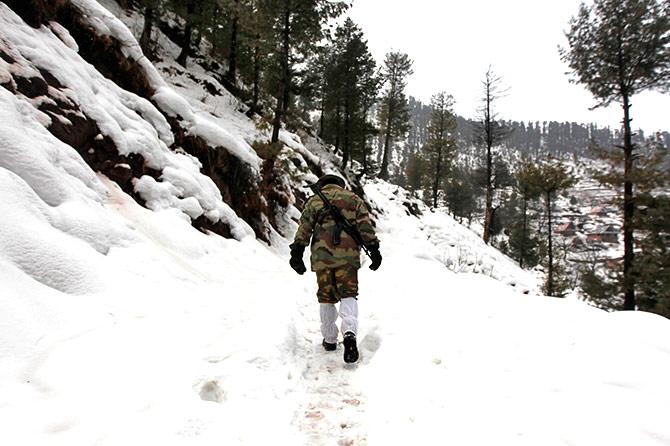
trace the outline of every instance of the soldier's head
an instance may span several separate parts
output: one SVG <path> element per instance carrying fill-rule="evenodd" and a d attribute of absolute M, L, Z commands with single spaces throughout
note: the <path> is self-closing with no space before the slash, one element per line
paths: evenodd
<path fill-rule="evenodd" d="M 346 184 L 344 179 L 337 175 L 332 174 L 328 174 L 323 176 L 319 179 L 317 183 L 320 189 L 329 184 L 334 184 L 340 187 L 345 188 Z"/>

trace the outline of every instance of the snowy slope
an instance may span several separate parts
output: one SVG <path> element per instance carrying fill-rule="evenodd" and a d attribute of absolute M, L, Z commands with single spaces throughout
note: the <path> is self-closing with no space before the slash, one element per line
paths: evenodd
<path fill-rule="evenodd" d="M 388 210 L 378 221 L 386 261 L 376 274 L 364 268 L 361 274 L 361 362 L 354 366 L 343 366 L 340 350 L 327 354 L 321 351 L 314 275 L 296 276 L 284 261 L 250 238 L 241 242 L 200 234 L 172 212 L 155 213 L 140 207 L 108 181 L 100 180 L 110 193 L 102 209 L 106 224 L 117 227 L 126 237 L 104 255 L 47 224 L 31 237 L 53 243 L 49 252 L 55 256 L 67 251 L 73 259 L 60 262 L 71 282 L 92 281 L 86 288 L 64 293 L 31 278 L 18 263 L 3 254 L 0 272 L 0 416 L 3 421 L 0 443 L 17 445 L 222 444 L 494 444 L 667 445 L 670 390 L 666 378 L 670 372 L 670 322 L 660 317 L 642 313 L 610 314 L 570 301 L 521 294 L 488 276 L 448 272 L 443 263 L 417 253 L 438 253 L 414 217 L 399 214 L 380 184 L 369 185 L 366 191 Z M 42 218 L 35 213 L 28 186 L 12 203 L 3 203 L 2 214 L 22 213 L 24 226 L 31 227 Z M 94 207 L 82 206 L 75 215 L 84 220 Z M 58 248 L 59 237 L 66 237 L 73 249 Z M 103 229 L 99 220 L 88 227 Z"/>
<path fill-rule="evenodd" d="M 576 301 L 538 297 L 536 280 L 444 214 L 426 212 L 419 218 L 406 213 L 405 192 L 380 181 L 367 184 L 364 189 L 375 211 L 384 260 L 380 271 L 361 270 L 361 362 L 345 367 L 339 351 L 326 354 L 321 350 L 314 275 L 297 276 L 287 265 L 286 240 L 276 234 L 272 248 L 245 235 L 234 241 L 193 229 L 186 208 L 173 202 L 147 210 L 107 178 L 92 171 L 73 148 L 56 140 L 45 128 L 48 122 L 32 100 L 0 88 L 0 418 L 0 445 L 141 445 L 298 444 L 321 445 L 452 444 L 569 445 L 667 445 L 670 441 L 667 419 L 670 407 L 670 321 L 645 313 L 605 313 Z M 0 3 L 5 45 L 19 31 L 21 42 L 40 37 L 50 49 L 64 51 L 64 67 L 105 93 L 131 131 L 117 137 L 156 142 L 162 123 L 157 114 L 151 124 L 130 112 L 119 104 L 147 104 L 102 80 L 65 48 L 51 29 L 27 29 Z M 253 124 L 219 102 L 199 102 L 194 85 L 179 87 L 166 83 L 162 86 L 196 123 L 207 122 L 214 135 L 226 135 L 244 149 L 260 134 Z M 191 178 L 201 200 L 222 211 L 246 235 L 249 228 L 223 202 L 206 177 L 197 174 L 197 161 L 157 143 L 150 150 L 174 165 L 174 178 Z M 287 157 L 314 158 L 326 169 L 334 162 L 314 142 L 283 133 Z M 286 234 L 294 232 L 297 209 L 291 204 L 282 219 Z M 295 165 L 287 174 L 296 184 L 309 175 Z M 35 61 L 25 58 L 4 70 L 28 68 Z M 128 32 L 108 16 L 106 29 Z"/>

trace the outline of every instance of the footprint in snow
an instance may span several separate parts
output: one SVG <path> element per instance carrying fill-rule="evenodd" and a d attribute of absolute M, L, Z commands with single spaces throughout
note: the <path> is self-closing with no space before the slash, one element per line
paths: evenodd
<path fill-rule="evenodd" d="M 209 401 L 219 403 L 223 402 L 226 398 L 226 394 L 220 383 L 217 379 L 207 379 L 200 381 L 194 386 L 200 397 L 204 401 Z"/>

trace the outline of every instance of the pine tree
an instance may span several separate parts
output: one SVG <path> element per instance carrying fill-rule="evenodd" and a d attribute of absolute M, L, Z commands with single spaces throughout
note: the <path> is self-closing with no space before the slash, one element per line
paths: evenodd
<path fill-rule="evenodd" d="M 370 136 L 377 131 L 368 120 L 369 111 L 376 101 L 379 85 L 379 77 L 376 72 L 376 64 L 369 50 L 361 29 L 351 19 L 347 19 L 336 29 L 333 42 L 321 48 L 310 62 L 310 71 L 311 94 L 315 106 L 320 110 L 319 125 L 319 134 L 327 142 L 334 145 L 336 153 L 342 152 L 342 168 L 346 168 L 352 159 L 357 158 L 362 162 L 365 175 L 368 169 L 368 155 L 367 144 Z"/>
<path fill-rule="evenodd" d="M 635 262 L 631 271 L 636 283 L 636 302 L 639 309 L 656 313 L 669 317 L 668 309 L 670 294 L 670 264 L 667 257 L 670 252 L 670 203 L 665 191 L 670 183 L 670 162 L 668 151 L 660 140 L 651 141 L 636 148 L 635 157 L 630 173 L 630 177 L 636 187 L 636 210 L 633 221 L 633 226 L 636 236 Z M 619 309 L 621 300 L 625 303 L 623 275 L 621 270 L 606 274 L 593 268 L 584 269 L 582 276 L 583 289 L 589 300 L 601 307 Z M 623 175 L 619 167 L 624 155 L 620 152 L 609 152 L 601 149 L 597 152 L 603 157 L 609 156 L 610 168 L 604 172 L 599 172 L 596 177 L 603 183 L 613 188 L 621 184 Z"/>
<path fill-rule="evenodd" d="M 346 168 L 351 157 L 355 141 L 366 141 L 369 130 L 366 113 L 362 100 L 368 95 L 376 97 L 376 91 L 366 90 L 375 84 L 372 80 L 375 75 L 376 64 L 369 51 L 362 31 L 351 19 L 347 19 L 335 32 L 335 57 L 333 69 L 337 74 L 337 84 L 332 92 L 338 96 L 339 104 L 342 109 L 342 151 L 343 157 L 342 168 Z"/>
<path fill-rule="evenodd" d="M 427 171 L 427 161 L 422 157 L 421 153 L 417 151 L 409 155 L 405 170 L 406 186 L 412 193 L 424 187 Z"/>
<path fill-rule="evenodd" d="M 489 244 L 491 226 L 493 217 L 494 173 L 494 154 L 493 149 L 508 137 L 509 131 L 498 118 L 493 106 L 495 101 L 499 99 L 505 92 L 501 87 L 502 79 L 489 68 L 482 83 L 484 91 L 482 99 L 481 117 L 473 130 L 475 145 L 484 149 L 485 183 L 485 213 L 483 239 L 485 243 Z"/>
<path fill-rule="evenodd" d="M 550 296 L 561 295 L 561 290 L 556 280 L 558 275 L 554 267 L 553 230 L 553 211 L 554 199 L 557 193 L 570 187 L 575 184 L 575 178 L 570 173 L 561 160 L 550 158 L 547 162 L 535 167 L 536 171 L 532 172 L 528 177 L 531 181 L 531 188 L 541 192 L 545 201 L 545 209 L 547 217 L 547 277 L 545 285 L 545 293 Z"/>
<path fill-rule="evenodd" d="M 532 235 L 532 231 L 529 222 L 528 207 L 529 203 L 538 198 L 541 192 L 536 185 L 539 181 L 539 170 L 532 161 L 525 157 L 521 163 L 515 174 L 516 184 L 516 190 L 518 194 L 518 201 L 520 202 L 519 217 L 521 224 L 514 224 L 510 230 L 509 247 L 511 256 L 519 261 L 519 267 L 534 267 L 539 261 L 539 240 Z"/>
<path fill-rule="evenodd" d="M 428 139 L 426 147 L 431 159 L 432 185 L 432 206 L 437 208 L 438 191 L 442 189 L 441 184 L 444 178 L 450 172 L 455 157 L 456 143 L 455 137 L 456 123 L 455 117 L 453 113 L 453 97 L 443 92 L 435 94 L 432 98 L 431 103 L 432 112 L 431 119 L 428 129 Z"/>
<path fill-rule="evenodd" d="M 572 18 L 567 36 L 569 48 L 560 50 L 563 60 L 568 63 L 573 75 L 573 82 L 584 84 L 599 102 L 596 107 L 606 106 L 614 102 L 620 102 L 623 112 L 623 181 L 619 187 L 623 186 L 623 219 L 624 249 L 623 268 L 624 310 L 634 310 L 636 306 L 634 267 L 634 219 L 636 200 L 634 193 L 635 184 L 632 175 L 635 152 L 631 127 L 631 99 L 635 94 L 651 89 L 666 91 L 670 88 L 670 3 L 666 0 L 595 0 L 592 6 L 581 5 L 578 15 Z"/>
<path fill-rule="evenodd" d="M 652 312 L 662 315 L 670 319 L 670 198 L 664 195 L 654 195 L 650 193 L 644 193 L 639 196 L 636 220 L 636 228 L 641 234 L 638 244 L 639 251 L 636 255 L 636 260 L 633 272 L 638 284 L 637 302 L 640 310 Z"/>
<path fill-rule="evenodd" d="M 378 119 L 384 136 L 384 142 L 379 177 L 388 181 L 389 175 L 389 158 L 395 139 L 405 136 L 409 128 L 409 114 L 406 96 L 404 91 L 407 83 L 407 77 L 412 74 L 412 62 L 407 54 L 396 52 L 391 52 L 386 55 L 384 70 L 382 74 L 386 89 L 383 95 Z"/>
<path fill-rule="evenodd" d="M 276 99 L 271 142 L 275 144 L 278 140 L 282 121 L 287 115 L 291 101 L 291 95 L 296 88 L 296 65 L 306 62 L 315 51 L 320 42 L 326 37 L 328 31 L 325 25 L 332 19 L 342 14 L 349 5 L 342 1 L 316 0 L 260 0 L 260 7 L 268 21 L 272 34 L 269 40 L 275 43 L 270 55 L 271 71 L 274 75 L 270 79 L 270 87 Z"/>
<path fill-rule="evenodd" d="M 463 219 L 467 219 L 469 224 L 472 219 L 473 215 L 477 210 L 477 201 L 475 197 L 475 186 L 472 179 L 474 174 L 460 167 L 458 167 L 453 170 L 452 174 L 446 184 L 444 189 L 447 202 L 449 208 L 455 217 L 462 223 Z"/>

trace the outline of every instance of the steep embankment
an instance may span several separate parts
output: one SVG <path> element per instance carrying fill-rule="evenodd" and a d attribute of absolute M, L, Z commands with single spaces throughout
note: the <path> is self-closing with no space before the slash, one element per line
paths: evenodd
<path fill-rule="evenodd" d="M 321 351 L 314 275 L 296 276 L 277 252 L 285 249 L 284 235 L 293 233 L 301 196 L 295 186 L 332 165 L 333 157 L 309 139 L 283 133 L 284 149 L 263 159 L 250 146 L 262 134 L 222 95 L 200 100 L 201 84 L 177 72 L 166 80 L 149 66 L 145 67 L 179 111 L 177 119 L 154 94 L 147 98 L 101 74 L 101 66 L 87 62 L 76 32 L 48 20 L 60 14 L 49 8 L 32 28 L 0 2 L 0 216 L 0 398 L 0 443 L 16 445 L 74 445 L 363 444 L 665 445 L 670 439 L 666 420 L 670 402 L 670 326 L 666 319 L 642 313 L 608 314 L 575 301 L 538 297 L 534 280 L 447 216 L 431 212 L 408 199 L 402 190 L 379 181 L 364 187 L 376 214 L 385 262 L 377 273 L 361 270 L 361 363 L 344 368 L 339 351 L 329 355 Z M 127 28 L 91 1 L 49 2 L 56 10 L 87 11 L 78 17 L 107 39 L 126 35 L 124 49 L 137 46 Z M 224 185 L 237 179 L 226 163 L 206 165 L 181 138 L 188 134 L 209 141 L 207 153 L 248 165 L 257 189 L 239 197 Z M 224 225 L 237 240 L 195 230 L 202 218 Z M 236 206 L 247 199 L 265 201 L 266 208 Z M 64 141 L 83 127 L 89 137 Z M 271 247 L 251 236 L 254 232 L 275 242 Z M 174 119 L 190 130 L 175 133 Z"/>

